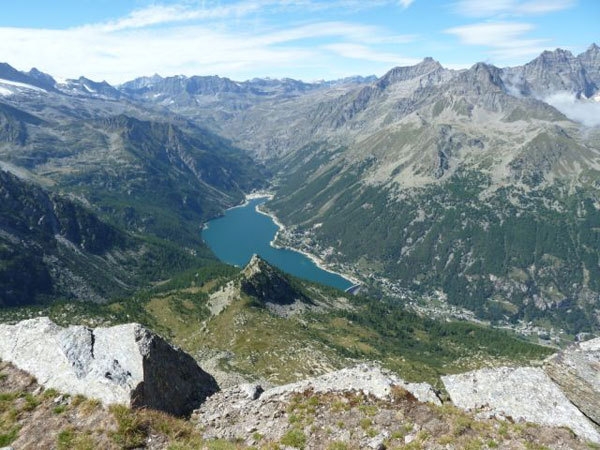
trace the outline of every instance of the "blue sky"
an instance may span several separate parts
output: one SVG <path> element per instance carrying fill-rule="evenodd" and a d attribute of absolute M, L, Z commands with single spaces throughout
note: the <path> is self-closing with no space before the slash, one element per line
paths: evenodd
<path fill-rule="evenodd" d="M 84 75 L 95 80 L 106 80 L 114 84 L 145 75 L 219 75 L 238 80 L 260 77 L 289 77 L 308 81 L 339 78 L 352 75 L 381 75 L 394 66 L 415 64 L 428 55 L 450 68 L 468 67 L 479 60 L 501 66 L 524 64 L 546 49 L 565 48 L 576 54 L 582 52 L 593 42 L 600 44 L 600 0 L 252 0 L 23 0 L 4 7 L 0 16 L 0 60 L 25 71 L 34 66 L 57 77 L 72 78 Z"/>

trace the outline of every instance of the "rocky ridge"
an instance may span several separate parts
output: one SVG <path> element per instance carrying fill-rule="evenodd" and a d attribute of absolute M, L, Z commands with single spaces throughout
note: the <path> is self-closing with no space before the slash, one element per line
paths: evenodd
<path fill-rule="evenodd" d="M 577 97 L 590 98 L 600 89 L 600 49 L 596 44 L 592 44 L 586 51 L 576 56 L 567 50 L 559 49 L 552 51 L 545 51 L 539 56 L 525 65 L 516 67 L 503 69 L 502 75 L 507 84 L 517 89 L 520 95 L 533 95 L 542 96 L 559 91 L 573 92 Z"/>
<path fill-rule="evenodd" d="M 202 430 L 206 439 L 225 439 L 253 446 L 267 442 L 280 442 L 295 447 L 318 449 L 336 443 L 354 448 L 384 449 L 416 442 L 423 448 L 463 448 L 468 445 L 470 433 L 475 433 L 481 439 L 488 434 L 490 443 L 498 438 L 493 430 L 509 426 L 503 424 L 521 423 L 526 430 L 526 422 L 537 423 L 534 433 L 537 444 L 555 448 L 582 448 L 586 445 L 575 441 L 567 443 L 557 427 L 569 427 L 583 440 L 600 442 L 600 433 L 565 396 L 540 368 L 502 368 L 446 377 L 444 382 L 455 406 L 475 415 L 477 424 L 446 405 L 442 407 L 436 392 L 427 384 L 407 383 L 376 365 L 363 364 L 300 382 L 263 390 L 259 384 L 244 384 L 221 391 L 211 397 L 193 414 L 192 419 Z M 514 448 L 505 430 L 500 432 L 507 441 L 498 448 Z M 442 442 L 448 447 L 438 447 Z M 466 381 L 461 387 L 460 380 Z"/>
<path fill-rule="evenodd" d="M 277 417 L 267 435 L 248 429 L 246 442 L 215 440 L 204 437 L 207 433 L 193 421 L 174 417 L 149 409 L 129 409 L 117 405 L 106 408 L 96 401 L 79 396 L 71 397 L 51 389 L 44 390 L 32 377 L 8 363 L 0 361 L 0 445 L 8 444 L 15 449 L 59 448 L 101 448 L 105 449 L 144 448 L 151 450 L 170 448 L 212 449 L 217 448 L 247 448 L 246 444 L 252 442 L 251 448 L 302 448 L 311 449 L 402 448 L 407 445 L 425 449 L 480 448 L 483 441 L 490 447 L 505 449 L 540 447 L 557 449 L 582 450 L 590 448 L 567 430 L 526 424 L 512 424 L 491 419 L 474 420 L 471 415 L 450 407 L 417 402 L 406 390 L 394 389 L 391 402 L 359 393 L 319 394 L 308 392 L 292 395 L 289 400 L 269 404 Z M 282 438 L 275 439 L 275 433 Z"/>
<path fill-rule="evenodd" d="M 453 443 L 450 448 L 462 448 L 474 439 L 506 440 L 499 448 L 511 448 L 512 439 L 524 439 L 555 448 L 583 448 L 583 444 L 556 427 L 569 427 L 580 439 L 600 443 L 600 429 L 590 420 L 597 405 L 598 349 L 599 338 L 566 350 L 546 361 L 546 368 L 553 364 L 554 373 L 562 369 L 558 362 L 569 362 L 567 369 L 575 373 L 585 372 L 591 394 L 585 399 L 571 395 L 573 383 L 558 385 L 540 368 L 529 367 L 486 369 L 441 378 L 453 405 L 441 401 L 438 392 L 426 383 L 409 383 L 374 363 L 365 363 L 294 383 L 265 389 L 256 383 L 241 384 L 219 391 L 213 377 L 199 368 L 193 358 L 136 323 L 93 329 L 81 326 L 59 327 L 47 318 L 37 318 L 10 325 L 0 325 L 0 358 L 35 376 L 41 385 L 72 395 L 84 395 L 108 404 L 119 403 L 136 408 L 147 407 L 183 416 L 194 409 L 191 420 L 201 431 L 204 439 L 228 439 L 252 445 L 274 441 L 294 447 L 301 441 L 304 448 L 324 448 L 336 441 L 361 448 L 384 448 L 388 445 L 407 444 L 417 440 L 423 448 L 438 448 L 440 442 Z M 540 428 L 530 434 L 522 435 L 528 424 L 507 433 L 502 421 L 509 423 L 533 422 Z"/>
<path fill-rule="evenodd" d="M 320 295 L 316 292 L 312 292 L 312 296 L 307 295 L 302 289 L 300 285 L 294 283 L 290 277 L 255 254 L 241 272 L 239 280 L 230 282 L 211 294 L 208 305 L 213 316 L 220 314 L 231 302 L 243 295 L 250 296 L 257 306 L 264 307 L 274 314 L 281 317 L 289 317 L 301 314 L 308 311 L 321 312 L 332 308 L 347 309 L 352 308 L 342 296 L 337 299 Z"/>
<path fill-rule="evenodd" d="M 263 390 L 261 386 L 256 384 L 244 384 L 224 390 L 212 396 L 194 413 L 193 420 L 205 429 L 205 438 L 224 438 L 230 440 L 245 440 L 251 444 L 253 434 L 268 436 L 270 440 L 279 440 L 289 428 L 286 408 L 297 396 L 330 395 L 342 395 L 357 396 L 389 402 L 401 391 L 416 401 L 440 405 L 441 402 L 433 388 L 428 383 L 407 383 L 395 375 L 374 364 L 362 364 L 357 366 L 340 370 L 299 382 Z"/>

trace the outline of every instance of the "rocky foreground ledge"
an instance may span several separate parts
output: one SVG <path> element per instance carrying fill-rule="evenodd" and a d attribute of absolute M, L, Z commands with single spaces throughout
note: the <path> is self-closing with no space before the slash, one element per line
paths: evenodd
<path fill-rule="evenodd" d="M 548 358 L 544 363 L 543 368 L 525 367 L 504 367 L 492 369 L 484 369 L 461 374 L 441 377 L 446 389 L 453 403 L 463 409 L 477 412 L 479 416 L 492 416 L 517 421 L 526 421 L 546 426 L 567 427 L 579 436 L 596 443 L 600 443 L 600 337 L 592 340 L 576 344 Z"/>
<path fill-rule="evenodd" d="M 206 431 L 205 436 L 209 438 L 220 438 L 246 441 L 249 445 L 253 444 L 251 436 L 256 434 L 266 436 L 273 440 L 278 440 L 288 431 L 289 425 L 285 412 L 289 409 L 289 405 L 298 397 L 327 398 L 348 400 L 348 395 L 393 403 L 398 396 L 410 397 L 413 401 L 441 405 L 441 401 L 433 388 L 428 383 L 407 383 L 392 373 L 374 364 L 361 364 L 354 367 L 344 369 L 299 382 L 272 388 L 265 391 L 258 384 L 247 384 L 226 389 L 210 397 L 192 416 Z"/>
<path fill-rule="evenodd" d="M 326 448 L 332 442 L 346 443 L 361 448 L 386 448 L 387 443 L 401 441 L 404 445 L 418 439 L 427 448 L 441 448 L 427 444 L 427 436 L 442 441 L 454 440 L 450 448 L 461 448 L 473 439 L 505 438 L 501 423 L 530 422 L 540 427 L 534 436 L 509 435 L 509 442 L 525 439 L 555 448 L 586 448 L 584 442 L 575 440 L 565 426 L 581 439 L 600 444 L 598 417 L 600 409 L 600 338 L 576 345 L 549 358 L 542 367 L 507 367 L 480 370 L 441 377 L 453 405 L 467 411 L 465 416 L 458 415 L 456 408 L 442 404 L 437 392 L 427 383 L 407 383 L 392 373 L 374 364 L 363 364 L 295 383 L 263 390 L 258 384 L 244 384 L 220 391 L 213 377 L 201 369 L 192 357 L 137 323 L 94 329 L 81 326 L 60 327 L 47 318 L 38 318 L 11 325 L 0 325 L 0 358 L 33 375 L 42 386 L 73 395 L 80 394 L 107 404 L 118 403 L 133 407 L 147 407 L 177 415 L 192 415 L 192 422 L 206 439 L 227 439 L 254 445 L 264 442 L 305 443 L 305 448 Z M 476 417 L 481 421 L 476 424 L 468 417 Z"/>
<path fill-rule="evenodd" d="M 142 326 L 134 323 L 104 328 L 99 327 L 94 329 L 82 326 L 59 327 L 46 316 L 21 322 L 15 325 L 0 325 L 0 359 L 7 361 L 34 376 L 41 385 L 73 395 L 79 394 L 100 400 L 104 404 L 118 403 L 133 407 L 148 407 L 177 415 L 187 415 L 210 395 L 218 390 L 218 385 L 212 376 L 202 370 L 191 356 L 170 344 Z"/>

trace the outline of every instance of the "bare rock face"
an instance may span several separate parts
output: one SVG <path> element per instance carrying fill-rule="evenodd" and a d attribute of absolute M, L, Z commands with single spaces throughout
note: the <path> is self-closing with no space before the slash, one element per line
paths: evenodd
<path fill-rule="evenodd" d="M 569 399 L 581 412 L 598 425 L 600 425 L 600 337 L 585 342 L 579 343 L 563 351 L 553 355 L 545 361 L 544 370 L 554 382 L 558 384 Z"/>
<path fill-rule="evenodd" d="M 106 404 L 120 403 L 133 407 L 149 407 L 177 415 L 187 415 L 210 395 L 219 389 L 214 378 L 200 368 L 192 357 L 136 323 L 93 329 L 81 326 L 59 327 L 48 318 L 44 317 L 23 321 L 15 325 L 0 325 L 0 357 L 36 377 L 39 383 L 48 388 L 53 388 L 69 394 L 79 394 L 98 399 Z"/>
<path fill-rule="evenodd" d="M 526 421 L 549 426 L 562 426 L 570 428 L 577 436 L 600 444 L 600 433 L 593 423 L 574 406 L 556 384 L 539 368 L 525 367 L 515 368 L 503 367 L 495 369 L 484 369 L 457 375 L 443 376 L 442 380 L 452 401 L 457 407 L 468 410 L 479 410 L 485 415 L 509 417 L 516 421 Z"/>

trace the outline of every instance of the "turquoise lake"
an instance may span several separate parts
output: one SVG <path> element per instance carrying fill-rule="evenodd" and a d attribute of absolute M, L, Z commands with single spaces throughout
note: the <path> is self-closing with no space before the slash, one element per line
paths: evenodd
<path fill-rule="evenodd" d="M 224 216 L 208 222 L 207 226 L 202 233 L 203 239 L 219 259 L 226 263 L 242 267 L 246 265 L 253 254 L 257 254 L 270 263 L 282 270 L 295 276 L 324 284 L 340 289 L 346 289 L 353 285 L 350 281 L 337 274 L 319 268 L 314 262 L 304 255 L 293 250 L 273 248 L 270 244 L 279 228 L 271 218 L 256 211 L 256 206 L 266 202 L 267 198 L 251 199 L 246 205 L 227 210 Z"/>

